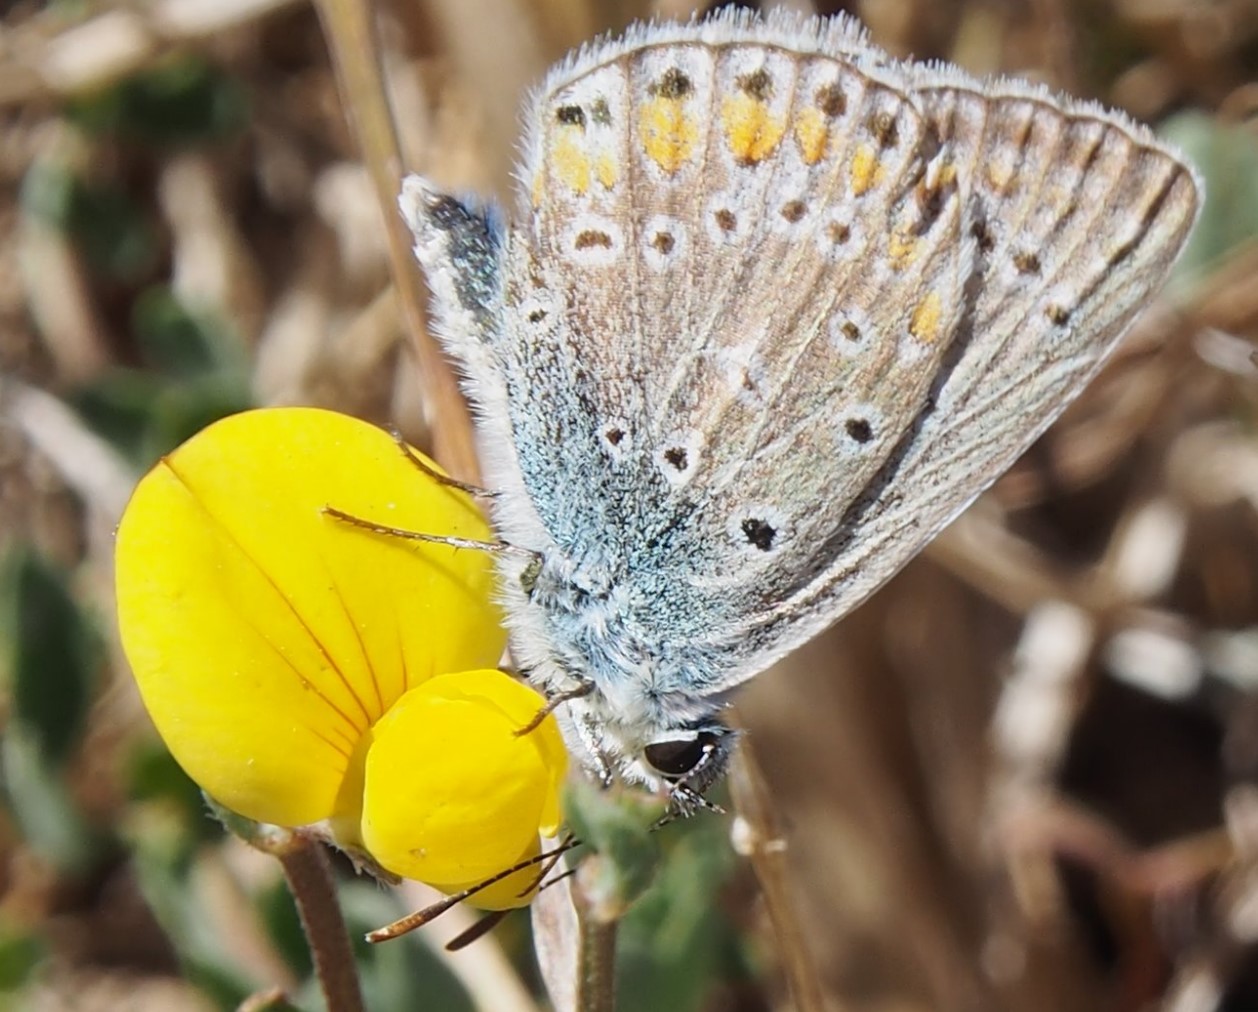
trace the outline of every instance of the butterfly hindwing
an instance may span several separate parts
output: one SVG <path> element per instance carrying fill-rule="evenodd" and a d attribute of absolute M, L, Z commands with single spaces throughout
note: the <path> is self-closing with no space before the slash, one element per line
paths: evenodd
<path fill-rule="evenodd" d="M 983 91 L 956 72 L 934 74 L 917 93 L 926 117 L 955 157 L 958 177 L 969 202 L 968 231 L 977 244 L 975 269 L 954 359 L 940 372 L 929 403 L 882 474 L 865 489 L 829 543 L 821 546 L 823 567 L 811 583 L 747 622 L 765 652 L 743 668 L 747 675 L 798 644 L 864 599 L 1013 463 L 1096 372 L 1131 321 L 1166 278 L 1191 229 L 1197 213 L 1197 188 L 1191 171 L 1144 128 L 1090 107 L 1048 99 L 1039 90 L 1013 84 Z"/>

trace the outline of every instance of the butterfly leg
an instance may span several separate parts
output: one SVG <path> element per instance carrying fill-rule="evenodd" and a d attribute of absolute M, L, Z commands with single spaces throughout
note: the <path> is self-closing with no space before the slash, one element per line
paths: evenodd
<path fill-rule="evenodd" d="M 575 715 L 573 725 L 584 749 L 585 755 L 592 759 L 594 766 L 590 771 L 596 775 L 601 786 L 605 789 L 611 788 L 615 782 L 615 776 L 611 765 L 603 750 L 602 738 L 593 719 L 588 715 Z"/>
<path fill-rule="evenodd" d="M 586 679 L 578 679 L 578 684 L 574 687 L 549 696 L 546 703 L 525 726 L 514 732 L 516 737 L 522 737 L 532 732 L 552 713 L 561 705 L 571 700 L 581 698 L 590 694 L 595 688 L 594 682 Z"/>
<path fill-rule="evenodd" d="M 407 443 L 398 429 L 391 427 L 389 431 L 400 451 L 410 464 L 422 473 L 440 484 L 456 489 L 474 497 L 483 498 L 497 498 L 498 492 L 456 479 L 435 469 L 424 459 L 414 452 Z"/>

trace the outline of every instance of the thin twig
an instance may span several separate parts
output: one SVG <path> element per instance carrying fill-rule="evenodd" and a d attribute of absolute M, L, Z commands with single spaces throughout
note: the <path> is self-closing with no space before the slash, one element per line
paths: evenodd
<path fill-rule="evenodd" d="M 425 403 L 433 420 L 434 457 L 453 475 L 475 484 L 479 478 L 470 419 L 453 375 L 427 329 L 424 308 L 428 299 L 411 253 L 411 240 L 396 207 L 402 173 L 400 148 L 382 76 L 371 5 L 360 0 L 319 0 L 317 6 L 334 64 L 345 110 L 371 177 L 383 217 L 392 276 L 398 291 L 402 310 L 416 350 Z"/>
<path fill-rule="evenodd" d="M 363 1006 L 355 961 L 346 927 L 337 898 L 331 866 L 323 845 L 313 838 L 300 833 L 290 833 L 285 839 L 269 842 L 265 848 L 279 859 L 295 901 L 314 964 L 317 977 L 329 1012 L 362 1012 Z"/>
<path fill-rule="evenodd" d="M 250 995 L 237 1006 L 236 1012 L 264 1012 L 281 1007 L 288 1008 L 285 991 L 279 987 L 271 987 Z"/>
<path fill-rule="evenodd" d="M 794 1005 L 798 1012 L 824 1012 L 826 1006 L 813 958 L 801 928 L 790 892 L 785 865 L 785 845 L 767 787 L 756 763 L 749 742 L 745 739 L 739 743 L 729 780 L 731 793 L 741 822 L 747 831 L 739 848 L 750 861 L 759 881 L 776 938 L 777 947 Z"/>

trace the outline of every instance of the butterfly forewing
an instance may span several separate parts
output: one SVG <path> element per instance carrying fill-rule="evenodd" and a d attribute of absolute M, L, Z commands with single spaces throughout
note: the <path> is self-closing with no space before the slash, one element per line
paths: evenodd
<path fill-rule="evenodd" d="M 792 585 L 834 516 L 864 488 L 917 412 L 959 322 L 974 246 L 963 234 L 965 216 L 947 153 L 910 96 L 837 57 L 814 53 L 803 59 L 780 44 L 730 39 L 656 45 L 592 56 L 550 83 L 531 118 L 539 127 L 522 175 L 534 206 L 518 238 L 534 264 L 558 256 L 563 269 L 515 278 L 525 308 L 543 296 L 560 310 L 543 343 L 523 325 L 506 354 L 542 365 L 557 342 L 564 375 L 538 376 L 537 389 L 548 391 L 544 410 L 516 391 L 517 425 L 566 434 L 589 455 L 579 480 L 563 456 L 527 462 L 525 480 L 544 497 L 578 479 L 597 501 L 578 514 L 550 518 L 556 542 L 577 557 L 610 559 L 630 572 L 649 567 L 658 587 L 651 603 L 725 634 L 715 609 L 732 620 Z M 750 561 L 765 571 L 751 583 L 740 573 Z M 608 525 L 589 522 L 595 514 L 614 518 Z M 507 374 L 534 374 L 509 362 Z M 549 397 L 556 384 L 570 396 Z"/>

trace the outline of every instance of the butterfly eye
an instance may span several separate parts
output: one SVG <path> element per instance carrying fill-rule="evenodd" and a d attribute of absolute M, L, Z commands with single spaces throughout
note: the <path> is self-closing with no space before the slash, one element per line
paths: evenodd
<path fill-rule="evenodd" d="M 692 738 L 657 741 L 645 746 L 644 757 L 653 769 L 665 778 L 672 779 L 682 778 L 695 769 L 715 746 L 718 735 L 708 731 L 704 731 Z"/>

